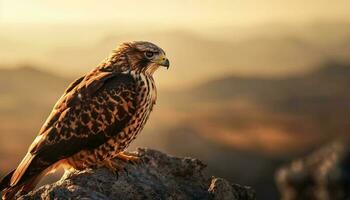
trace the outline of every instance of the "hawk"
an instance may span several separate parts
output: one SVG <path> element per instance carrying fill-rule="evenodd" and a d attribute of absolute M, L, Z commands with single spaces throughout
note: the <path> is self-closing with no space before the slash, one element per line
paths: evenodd
<path fill-rule="evenodd" d="M 73 82 L 54 106 L 53 110 L 40 130 L 38 135 L 30 146 L 27 153 L 17 168 L 4 177 L 0 183 L 0 189 L 3 193 L 2 199 L 11 199 L 20 194 L 25 194 L 32 190 L 43 176 L 61 166 L 68 170 L 73 168 L 79 170 L 91 167 L 99 167 L 104 166 L 115 172 L 120 168 L 113 158 L 118 158 L 124 161 L 136 161 L 138 157 L 125 154 L 123 152 L 143 128 L 157 99 L 157 91 L 153 77 L 153 73 L 161 66 L 169 68 L 169 61 L 161 48 L 150 42 L 137 41 L 123 43 L 107 58 L 93 70 Z"/>

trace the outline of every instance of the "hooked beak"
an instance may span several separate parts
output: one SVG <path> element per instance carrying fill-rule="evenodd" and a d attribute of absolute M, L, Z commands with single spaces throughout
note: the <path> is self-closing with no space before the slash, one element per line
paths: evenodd
<path fill-rule="evenodd" d="M 161 56 L 159 60 L 158 59 L 157 64 L 160 64 L 158 65 L 163 66 L 167 68 L 168 69 L 170 65 L 170 62 L 169 61 L 165 56 L 164 54 L 163 56 Z"/>

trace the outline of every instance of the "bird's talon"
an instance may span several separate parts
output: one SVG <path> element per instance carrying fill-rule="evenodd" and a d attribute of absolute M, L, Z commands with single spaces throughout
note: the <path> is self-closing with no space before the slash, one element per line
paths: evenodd
<path fill-rule="evenodd" d="M 140 157 L 131 155 L 126 155 L 126 154 L 122 152 L 118 154 L 117 157 L 118 158 L 123 161 L 126 162 L 127 162 L 134 165 L 134 164 L 138 164 L 136 163 L 140 162 Z"/>

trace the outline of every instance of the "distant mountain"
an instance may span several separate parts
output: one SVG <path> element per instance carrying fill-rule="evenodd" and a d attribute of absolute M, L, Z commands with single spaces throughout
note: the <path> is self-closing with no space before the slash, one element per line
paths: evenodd
<path fill-rule="evenodd" d="M 345 79 L 349 80 L 350 70 L 350 64 L 338 62 L 336 61 L 327 61 L 329 62 L 325 62 L 320 68 L 316 70 L 311 72 L 312 73 L 306 74 L 310 77 L 315 77 L 320 78 L 333 79 L 335 80 L 339 78 Z"/>
<path fill-rule="evenodd" d="M 49 66 L 54 66 L 56 71 L 74 76 L 87 71 L 94 67 L 103 59 L 121 42 L 135 40 L 146 40 L 154 42 L 166 50 L 171 62 L 170 73 L 157 72 L 162 74 L 158 76 L 159 88 L 173 88 L 186 87 L 202 81 L 227 74 L 233 74 L 266 77 L 287 77 L 292 74 L 302 73 L 305 69 L 309 70 L 313 69 L 325 60 L 330 59 L 350 61 L 350 29 L 349 22 L 338 23 L 321 22 L 297 26 L 282 24 L 268 24 L 263 26 L 247 28 L 241 27 L 232 27 L 218 28 L 197 33 L 186 30 L 179 30 L 157 31 L 147 30 L 126 32 L 107 28 L 104 35 L 88 29 L 95 29 L 95 27 L 56 28 L 63 31 L 58 35 L 46 34 L 52 32 L 39 31 L 33 35 L 33 29 L 25 31 L 32 34 L 22 35 L 8 34 L 0 35 L 0 41 L 9 41 L 0 44 L 0 60 L 7 63 L 15 61 L 19 62 L 30 61 Z M 93 32 L 88 38 L 76 36 L 85 31 Z M 35 46 L 31 41 L 43 41 Z"/>
<path fill-rule="evenodd" d="M 0 114 L 5 112 L 9 114 L 13 113 L 15 114 L 18 112 L 27 112 L 29 106 L 31 109 L 36 108 L 40 110 L 43 108 L 47 110 L 47 107 L 52 106 L 52 103 L 62 94 L 64 90 L 68 85 L 71 80 L 66 78 L 55 75 L 51 73 L 39 70 L 37 68 L 29 66 L 25 66 L 12 69 L 0 68 Z"/>
<path fill-rule="evenodd" d="M 20 66 L 16 68 L 4 68 L 0 67 L 0 80 L 1 86 L 6 87 L 14 87 L 14 86 L 18 87 L 22 85 L 22 86 L 30 84 L 32 86 L 36 86 L 44 88 L 50 85 L 54 86 L 55 84 L 62 85 L 63 83 L 68 81 L 68 78 L 63 77 L 46 71 L 41 70 L 33 66 Z M 22 84 L 26 82 L 29 84 Z M 43 84 L 43 83 L 47 83 L 48 85 Z"/>
<path fill-rule="evenodd" d="M 323 64 L 318 68 L 308 73 L 284 78 L 265 78 L 245 77 L 229 76 L 209 81 L 187 91 L 190 96 L 200 98 L 234 98 L 238 96 L 248 96 L 256 98 L 256 100 L 272 100 L 278 97 L 289 99 L 293 96 L 303 97 L 312 96 L 334 97 L 346 95 L 350 95 L 347 88 L 350 84 L 350 64 L 336 62 L 330 61 Z"/>
<path fill-rule="evenodd" d="M 214 80 L 182 93 L 182 95 L 194 101 L 203 103 L 208 102 L 218 102 L 223 101 L 230 102 L 234 102 L 241 99 L 266 111 L 306 117 L 317 125 L 324 128 L 323 132 L 344 134 L 349 127 L 346 122 L 350 115 L 350 94 L 348 89 L 350 84 L 350 65 L 335 62 L 326 62 L 317 69 L 306 74 L 280 79 L 275 78 L 271 79 L 261 78 L 246 78 L 230 76 Z"/>

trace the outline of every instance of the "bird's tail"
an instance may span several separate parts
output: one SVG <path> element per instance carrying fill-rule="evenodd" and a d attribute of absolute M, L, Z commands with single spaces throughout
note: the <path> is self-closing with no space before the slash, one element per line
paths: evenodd
<path fill-rule="evenodd" d="M 0 185 L 1 196 L 3 200 L 9 200 L 16 199 L 14 198 L 18 195 L 23 195 L 29 192 L 34 189 L 41 178 L 42 177 L 41 174 L 33 177 L 25 181 L 20 183 L 13 186 L 10 185 L 11 178 L 15 170 L 13 170 L 8 174 L 1 180 Z"/>
<path fill-rule="evenodd" d="M 2 179 L 0 183 L 0 191 L 2 191 L 6 188 L 9 187 L 11 178 L 15 170 L 12 170 L 11 172 L 4 177 Z"/>
<path fill-rule="evenodd" d="M 32 153 L 28 153 L 23 159 L 17 168 L 4 177 L 0 182 L 0 190 L 2 193 L 2 199 L 13 199 L 17 196 L 23 195 L 33 190 L 42 177 L 52 170 L 53 168 L 59 165 L 52 165 L 39 159 L 34 155 L 30 154 Z"/>

